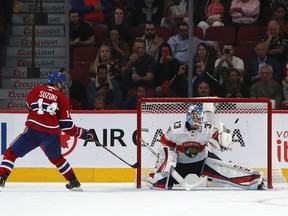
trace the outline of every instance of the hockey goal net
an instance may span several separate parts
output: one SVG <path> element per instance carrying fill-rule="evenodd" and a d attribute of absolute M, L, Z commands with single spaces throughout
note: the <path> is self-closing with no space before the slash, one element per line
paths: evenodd
<path fill-rule="evenodd" d="M 234 99 L 212 98 L 145 98 L 138 101 L 137 114 L 137 160 L 140 165 L 137 171 L 136 183 L 138 188 L 145 186 L 145 180 L 147 179 L 149 171 L 154 168 L 157 159 L 153 153 L 157 152 L 161 145 L 159 141 L 161 136 L 174 121 L 186 120 L 186 114 L 187 110 L 190 105 L 198 105 L 203 108 L 205 118 L 217 127 L 218 123 L 222 122 L 231 130 L 233 144 L 232 151 L 218 152 L 211 147 L 210 149 L 225 161 L 229 161 L 242 166 L 263 171 L 266 184 L 268 188 L 282 187 L 286 186 L 286 180 L 282 173 L 280 165 L 278 161 L 276 152 L 272 146 L 272 105 L 270 100 L 266 99 Z"/>

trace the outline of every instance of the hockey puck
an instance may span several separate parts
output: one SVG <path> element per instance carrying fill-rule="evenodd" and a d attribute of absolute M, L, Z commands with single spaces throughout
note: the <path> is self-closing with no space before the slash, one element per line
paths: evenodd
<path fill-rule="evenodd" d="M 237 124 L 239 120 L 239 118 L 237 118 L 235 122 L 235 124 Z"/>

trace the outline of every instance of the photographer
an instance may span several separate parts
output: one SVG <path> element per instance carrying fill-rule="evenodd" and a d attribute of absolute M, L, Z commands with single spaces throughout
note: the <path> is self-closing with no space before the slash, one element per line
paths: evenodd
<path fill-rule="evenodd" d="M 222 53 L 223 51 L 223 55 L 215 61 L 214 70 L 214 77 L 218 79 L 219 83 L 220 84 L 221 84 L 226 81 L 227 77 L 227 72 L 230 68 L 234 68 L 238 70 L 241 74 L 241 80 L 242 78 L 242 77 L 244 69 L 244 63 L 242 59 L 238 57 L 234 56 L 234 47 L 232 43 L 225 43 L 223 46 Z"/>

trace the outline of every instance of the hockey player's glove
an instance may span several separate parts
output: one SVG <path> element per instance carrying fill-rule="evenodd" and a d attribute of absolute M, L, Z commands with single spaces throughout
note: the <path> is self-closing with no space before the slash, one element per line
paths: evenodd
<path fill-rule="evenodd" d="M 86 129 L 80 128 L 78 128 L 78 134 L 77 138 L 78 138 L 89 141 L 93 141 L 95 140 L 93 136 L 91 131 Z"/>

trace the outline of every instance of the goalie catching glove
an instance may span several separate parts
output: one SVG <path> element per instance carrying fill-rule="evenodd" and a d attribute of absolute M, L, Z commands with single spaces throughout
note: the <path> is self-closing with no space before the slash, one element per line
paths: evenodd
<path fill-rule="evenodd" d="M 232 147 L 232 136 L 229 129 L 226 128 L 222 122 L 219 122 L 219 127 L 218 132 L 215 132 L 213 136 L 213 138 L 209 139 L 209 144 L 213 146 L 216 149 L 220 151 L 226 151 Z"/>

